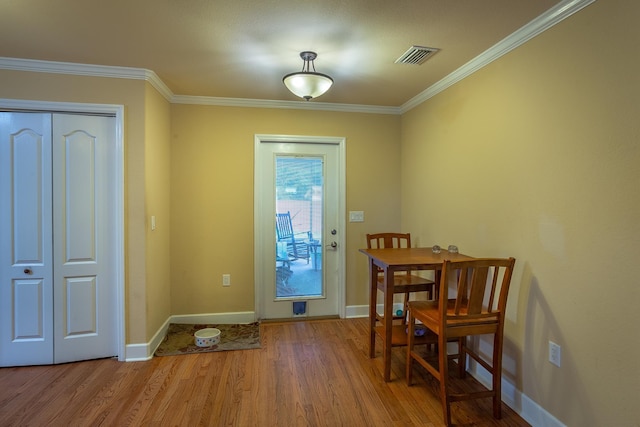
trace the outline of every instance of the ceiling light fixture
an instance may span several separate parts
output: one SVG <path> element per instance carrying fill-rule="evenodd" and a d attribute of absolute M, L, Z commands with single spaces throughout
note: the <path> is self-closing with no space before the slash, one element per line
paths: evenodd
<path fill-rule="evenodd" d="M 289 74 L 283 77 L 283 82 L 290 91 L 297 96 L 309 100 L 321 96 L 333 85 L 333 79 L 327 75 L 316 72 L 314 62 L 317 56 L 316 52 L 306 51 L 300 53 L 303 63 L 302 71 Z"/>

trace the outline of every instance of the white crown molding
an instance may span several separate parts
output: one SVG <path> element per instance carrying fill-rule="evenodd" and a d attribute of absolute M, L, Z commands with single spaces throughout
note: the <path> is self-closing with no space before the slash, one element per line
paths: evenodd
<path fill-rule="evenodd" d="M 0 69 L 49 73 L 85 76 L 129 79 L 136 80 L 143 80 L 147 81 L 169 101 L 173 95 L 171 91 L 157 75 L 153 71 L 139 68 L 112 66 L 108 66 L 38 60 L 0 57 Z"/>
<path fill-rule="evenodd" d="M 124 67 L 105 66 L 63 62 L 35 60 L 31 59 L 10 58 L 2 57 L 0 60 L 0 68 L 4 69 L 50 73 L 80 75 L 102 77 L 107 77 L 133 79 L 145 79 L 145 74 L 143 69 Z"/>
<path fill-rule="evenodd" d="M 145 79 L 163 96 L 170 102 L 173 95 L 173 93 L 165 83 L 158 77 L 154 71 L 149 70 L 145 70 Z"/>
<path fill-rule="evenodd" d="M 153 71 L 139 68 L 94 65 L 0 57 L 0 69 L 117 78 L 144 80 L 148 82 L 171 103 L 239 107 L 271 108 L 325 111 L 400 115 L 412 109 L 487 65 L 597 0 L 564 0 L 555 6 L 447 76 L 431 86 L 399 107 L 298 101 L 285 101 L 233 98 L 175 95 Z"/>
<path fill-rule="evenodd" d="M 597 0 L 566 0 L 561 2 L 484 52 L 408 101 L 400 107 L 401 114 L 406 112 L 417 106 L 456 83 L 460 81 L 514 49 L 592 3 Z"/>

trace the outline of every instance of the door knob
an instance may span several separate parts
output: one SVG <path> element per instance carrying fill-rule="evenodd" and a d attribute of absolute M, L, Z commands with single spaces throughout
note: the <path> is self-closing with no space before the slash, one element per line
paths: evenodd
<path fill-rule="evenodd" d="M 31 275 L 33 274 L 33 270 L 30 268 L 25 268 L 24 271 L 25 274 Z"/>
<path fill-rule="evenodd" d="M 337 247 L 337 244 L 334 240 L 334 242 L 332 242 L 328 245 L 326 246 L 331 248 L 334 249 L 338 248 Z"/>

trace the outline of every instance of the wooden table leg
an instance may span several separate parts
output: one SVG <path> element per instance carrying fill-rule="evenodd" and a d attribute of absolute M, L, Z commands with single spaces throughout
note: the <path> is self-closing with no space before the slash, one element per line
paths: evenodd
<path fill-rule="evenodd" d="M 384 297 L 384 353 L 383 357 L 384 369 L 384 380 L 388 382 L 391 378 L 391 363 L 392 341 L 393 308 L 394 284 L 394 273 L 387 268 L 385 268 L 384 275 L 385 282 Z"/>
<path fill-rule="evenodd" d="M 374 359 L 375 355 L 375 337 L 376 315 L 377 293 L 377 278 L 378 272 L 377 265 L 376 267 L 371 259 L 369 265 L 370 289 L 369 315 L 370 325 L 370 330 L 369 357 Z"/>
<path fill-rule="evenodd" d="M 435 282 L 432 298 L 433 300 L 438 301 L 439 299 L 439 290 L 441 274 L 441 270 L 437 269 L 435 270 L 434 271 L 434 284 Z"/>

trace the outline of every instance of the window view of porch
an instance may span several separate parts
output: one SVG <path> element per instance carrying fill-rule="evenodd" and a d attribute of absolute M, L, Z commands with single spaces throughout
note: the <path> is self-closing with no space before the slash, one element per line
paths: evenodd
<path fill-rule="evenodd" d="M 304 299 L 324 297 L 322 252 L 323 214 L 323 162 L 321 157 L 293 156 L 276 156 L 276 254 L 275 267 L 276 283 L 276 298 L 289 299 Z"/>

